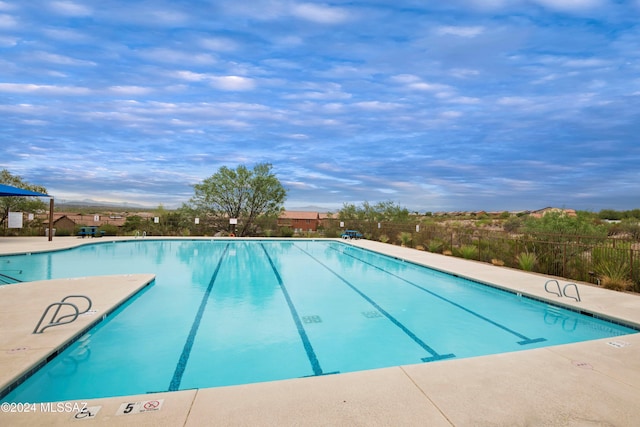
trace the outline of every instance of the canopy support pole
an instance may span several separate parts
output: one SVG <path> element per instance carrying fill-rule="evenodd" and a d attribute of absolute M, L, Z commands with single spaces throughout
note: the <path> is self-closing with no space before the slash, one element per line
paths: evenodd
<path fill-rule="evenodd" d="M 52 241 L 53 235 L 53 222 L 54 202 L 54 197 L 50 198 L 50 203 L 49 222 L 49 226 L 48 241 Z"/>

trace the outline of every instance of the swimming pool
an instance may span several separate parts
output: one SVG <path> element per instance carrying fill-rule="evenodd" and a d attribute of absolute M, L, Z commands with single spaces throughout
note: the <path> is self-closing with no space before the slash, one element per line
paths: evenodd
<path fill-rule="evenodd" d="M 284 241 L 203 240 L 140 241 L 106 242 L 58 252 L 1 257 L 2 268 L 21 272 L 21 281 L 120 273 L 156 273 L 156 282 L 60 354 L 2 400 L 18 402 L 58 401 L 230 385 L 329 374 L 506 352 L 628 334 L 637 331 L 617 325 L 335 241 L 288 240 Z"/>

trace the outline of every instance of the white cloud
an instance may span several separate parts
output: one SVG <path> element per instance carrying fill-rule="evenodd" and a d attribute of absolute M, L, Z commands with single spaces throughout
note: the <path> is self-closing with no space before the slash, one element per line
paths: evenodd
<path fill-rule="evenodd" d="M 112 93 L 119 95 L 133 95 L 131 96 L 140 95 L 144 95 L 152 92 L 152 88 L 137 86 L 111 86 L 108 90 Z"/>
<path fill-rule="evenodd" d="M 393 81 L 406 84 L 409 83 L 419 82 L 421 79 L 417 76 L 409 74 L 399 74 L 401 75 L 396 75 L 391 78 Z"/>
<path fill-rule="evenodd" d="M 566 60 L 563 65 L 568 67 L 581 68 L 600 67 L 609 65 L 610 64 L 606 61 L 594 58 L 588 59 L 574 59 Z"/>
<path fill-rule="evenodd" d="M 85 34 L 71 29 L 57 28 L 48 28 L 43 31 L 49 39 L 50 38 L 58 40 L 71 41 L 85 41 L 90 38 Z"/>
<path fill-rule="evenodd" d="M 310 3 L 301 3 L 293 6 L 291 12 L 294 16 L 313 22 L 324 24 L 336 24 L 344 22 L 349 18 L 349 15 L 345 9 L 330 6 Z"/>
<path fill-rule="evenodd" d="M 457 96 L 459 97 L 453 97 L 448 100 L 448 101 L 452 103 L 463 104 L 469 104 L 467 105 L 477 104 L 481 101 L 479 98 L 462 96 Z"/>
<path fill-rule="evenodd" d="M 31 56 L 32 58 L 55 64 L 71 66 L 93 66 L 97 65 L 95 62 L 72 58 L 67 56 L 40 51 L 41 52 L 34 52 Z"/>
<path fill-rule="evenodd" d="M 498 99 L 497 102 L 499 105 L 514 106 L 528 105 L 532 103 L 529 99 L 521 97 L 517 97 L 513 96 L 515 97 L 503 97 Z"/>
<path fill-rule="evenodd" d="M 18 24 L 16 19 L 13 16 L 4 14 L 0 14 L 0 29 L 8 29 L 15 28 Z"/>
<path fill-rule="evenodd" d="M 463 113 L 458 111 L 445 111 L 441 113 L 440 112 L 440 117 L 448 119 L 452 119 L 460 117 L 464 114 Z"/>
<path fill-rule="evenodd" d="M 184 80 L 195 82 L 204 80 L 208 78 L 208 74 L 198 73 L 193 72 L 186 70 L 182 70 L 180 71 L 176 71 L 169 74 L 171 75 Z"/>
<path fill-rule="evenodd" d="M 479 75 L 481 73 L 477 70 L 471 69 L 467 69 L 457 68 L 451 70 L 451 75 L 458 78 L 467 78 Z"/>
<path fill-rule="evenodd" d="M 407 85 L 408 88 L 416 90 L 425 91 L 441 91 L 449 89 L 449 86 L 435 83 L 419 82 L 415 82 Z M 443 93 L 448 94 L 448 91 Z"/>
<path fill-rule="evenodd" d="M 444 26 L 436 28 L 436 33 L 439 35 L 453 35 L 461 37 L 470 38 L 478 36 L 484 32 L 484 27 L 480 26 Z"/>
<path fill-rule="evenodd" d="M 605 0 L 531 0 L 532 2 L 551 9 L 568 12 L 582 11 L 586 10 L 591 9 L 605 5 Z"/>
<path fill-rule="evenodd" d="M 210 54 L 206 53 L 200 53 L 186 52 L 173 49 L 163 48 L 158 48 L 154 49 L 144 50 L 138 51 L 138 55 L 142 58 L 162 63 L 185 64 L 211 65 L 217 62 L 216 58 Z"/>
<path fill-rule="evenodd" d="M 38 93 L 60 95 L 87 95 L 91 93 L 91 90 L 83 87 L 67 86 L 41 85 L 31 84 L 0 83 L 0 92 L 17 93 Z"/>
<path fill-rule="evenodd" d="M 363 110 L 374 111 L 386 111 L 395 110 L 402 107 L 402 104 L 397 103 L 374 101 L 367 101 L 363 102 L 358 102 L 353 105 Z"/>
<path fill-rule="evenodd" d="M 51 8 L 56 12 L 63 15 L 70 16 L 86 16 L 91 15 L 91 9 L 90 9 L 84 5 L 68 1 L 55 1 L 50 4 L 50 8 Z"/>
<path fill-rule="evenodd" d="M 226 91 L 246 91 L 254 89 L 256 85 L 254 79 L 238 76 L 221 76 L 219 77 L 211 77 L 210 80 L 212 86 L 218 89 Z"/>
<path fill-rule="evenodd" d="M 198 41 L 197 43 L 204 48 L 210 50 L 221 52 L 226 52 L 233 51 L 238 49 L 238 43 L 231 38 L 221 37 L 215 37 L 213 38 L 204 38 Z"/>
<path fill-rule="evenodd" d="M 0 36 L 0 47 L 12 47 L 16 45 L 17 45 L 18 39 L 14 37 L 10 37 Z"/>
<path fill-rule="evenodd" d="M 6 11 L 15 9 L 15 6 L 6 2 L 2 1 L 0 1 L 0 10 L 4 10 Z"/>

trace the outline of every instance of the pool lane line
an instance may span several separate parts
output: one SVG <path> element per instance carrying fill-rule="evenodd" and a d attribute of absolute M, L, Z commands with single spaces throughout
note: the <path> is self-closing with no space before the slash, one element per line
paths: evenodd
<path fill-rule="evenodd" d="M 193 346 L 196 335 L 210 295 L 224 258 L 229 248 L 230 243 L 227 243 L 219 260 L 215 270 L 210 280 L 207 288 L 204 294 L 199 308 L 184 346 L 169 387 L 168 391 L 178 391 Z"/>
<path fill-rule="evenodd" d="M 330 248 L 334 250 L 368 265 L 369 265 L 383 272 L 403 281 L 408 284 L 456 307 L 509 333 L 521 339 L 521 341 L 515 342 L 520 345 L 524 345 L 546 341 L 546 338 L 530 338 L 501 324 L 486 317 L 451 300 L 410 281 L 396 274 L 386 270 L 374 264 L 350 254 L 332 247 Z"/>
<path fill-rule="evenodd" d="M 313 255 L 305 250 L 294 244 L 295 247 L 307 255 L 328 270 L 344 283 L 357 293 L 374 307 L 382 314 L 407 335 L 416 343 L 431 355 L 431 357 L 420 358 L 424 362 L 428 362 L 452 358 L 456 357 L 455 354 L 440 354 L 424 342 L 415 334 L 392 315 L 385 310 L 372 299 L 331 268 L 318 259 Z"/>
<path fill-rule="evenodd" d="M 301 340 L 314 373 L 313 376 L 325 375 L 321 367 L 314 350 L 304 328 L 303 324 L 298 314 L 294 304 L 278 271 L 266 249 L 263 243 L 259 243 L 264 252 L 270 264 L 285 298 L 293 319 L 295 323 Z"/>

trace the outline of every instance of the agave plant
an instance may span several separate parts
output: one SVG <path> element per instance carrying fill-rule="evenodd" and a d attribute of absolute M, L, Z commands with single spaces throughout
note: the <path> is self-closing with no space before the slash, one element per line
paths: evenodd
<path fill-rule="evenodd" d="M 613 258 L 608 260 L 602 260 L 595 265 L 595 269 L 600 278 L 600 284 L 604 287 L 608 289 L 623 291 L 628 290 L 633 284 L 629 278 L 630 276 L 630 270 L 629 263 L 621 260 Z"/>
<path fill-rule="evenodd" d="M 520 268 L 525 271 L 533 271 L 534 268 L 537 262 L 537 257 L 535 253 L 531 252 L 522 252 L 516 256 L 516 260 Z"/>
<path fill-rule="evenodd" d="M 412 240 L 412 236 L 411 233 L 407 232 L 403 232 L 399 233 L 398 237 L 402 243 L 402 246 L 409 246 Z"/>
<path fill-rule="evenodd" d="M 441 253 L 444 247 L 444 243 L 442 240 L 438 239 L 434 239 L 428 242 L 428 251 L 434 253 Z"/>
<path fill-rule="evenodd" d="M 462 257 L 466 259 L 477 259 L 478 252 L 478 248 L 474 245 L 463 245 L 459 248 L 459 252 Z"/>

